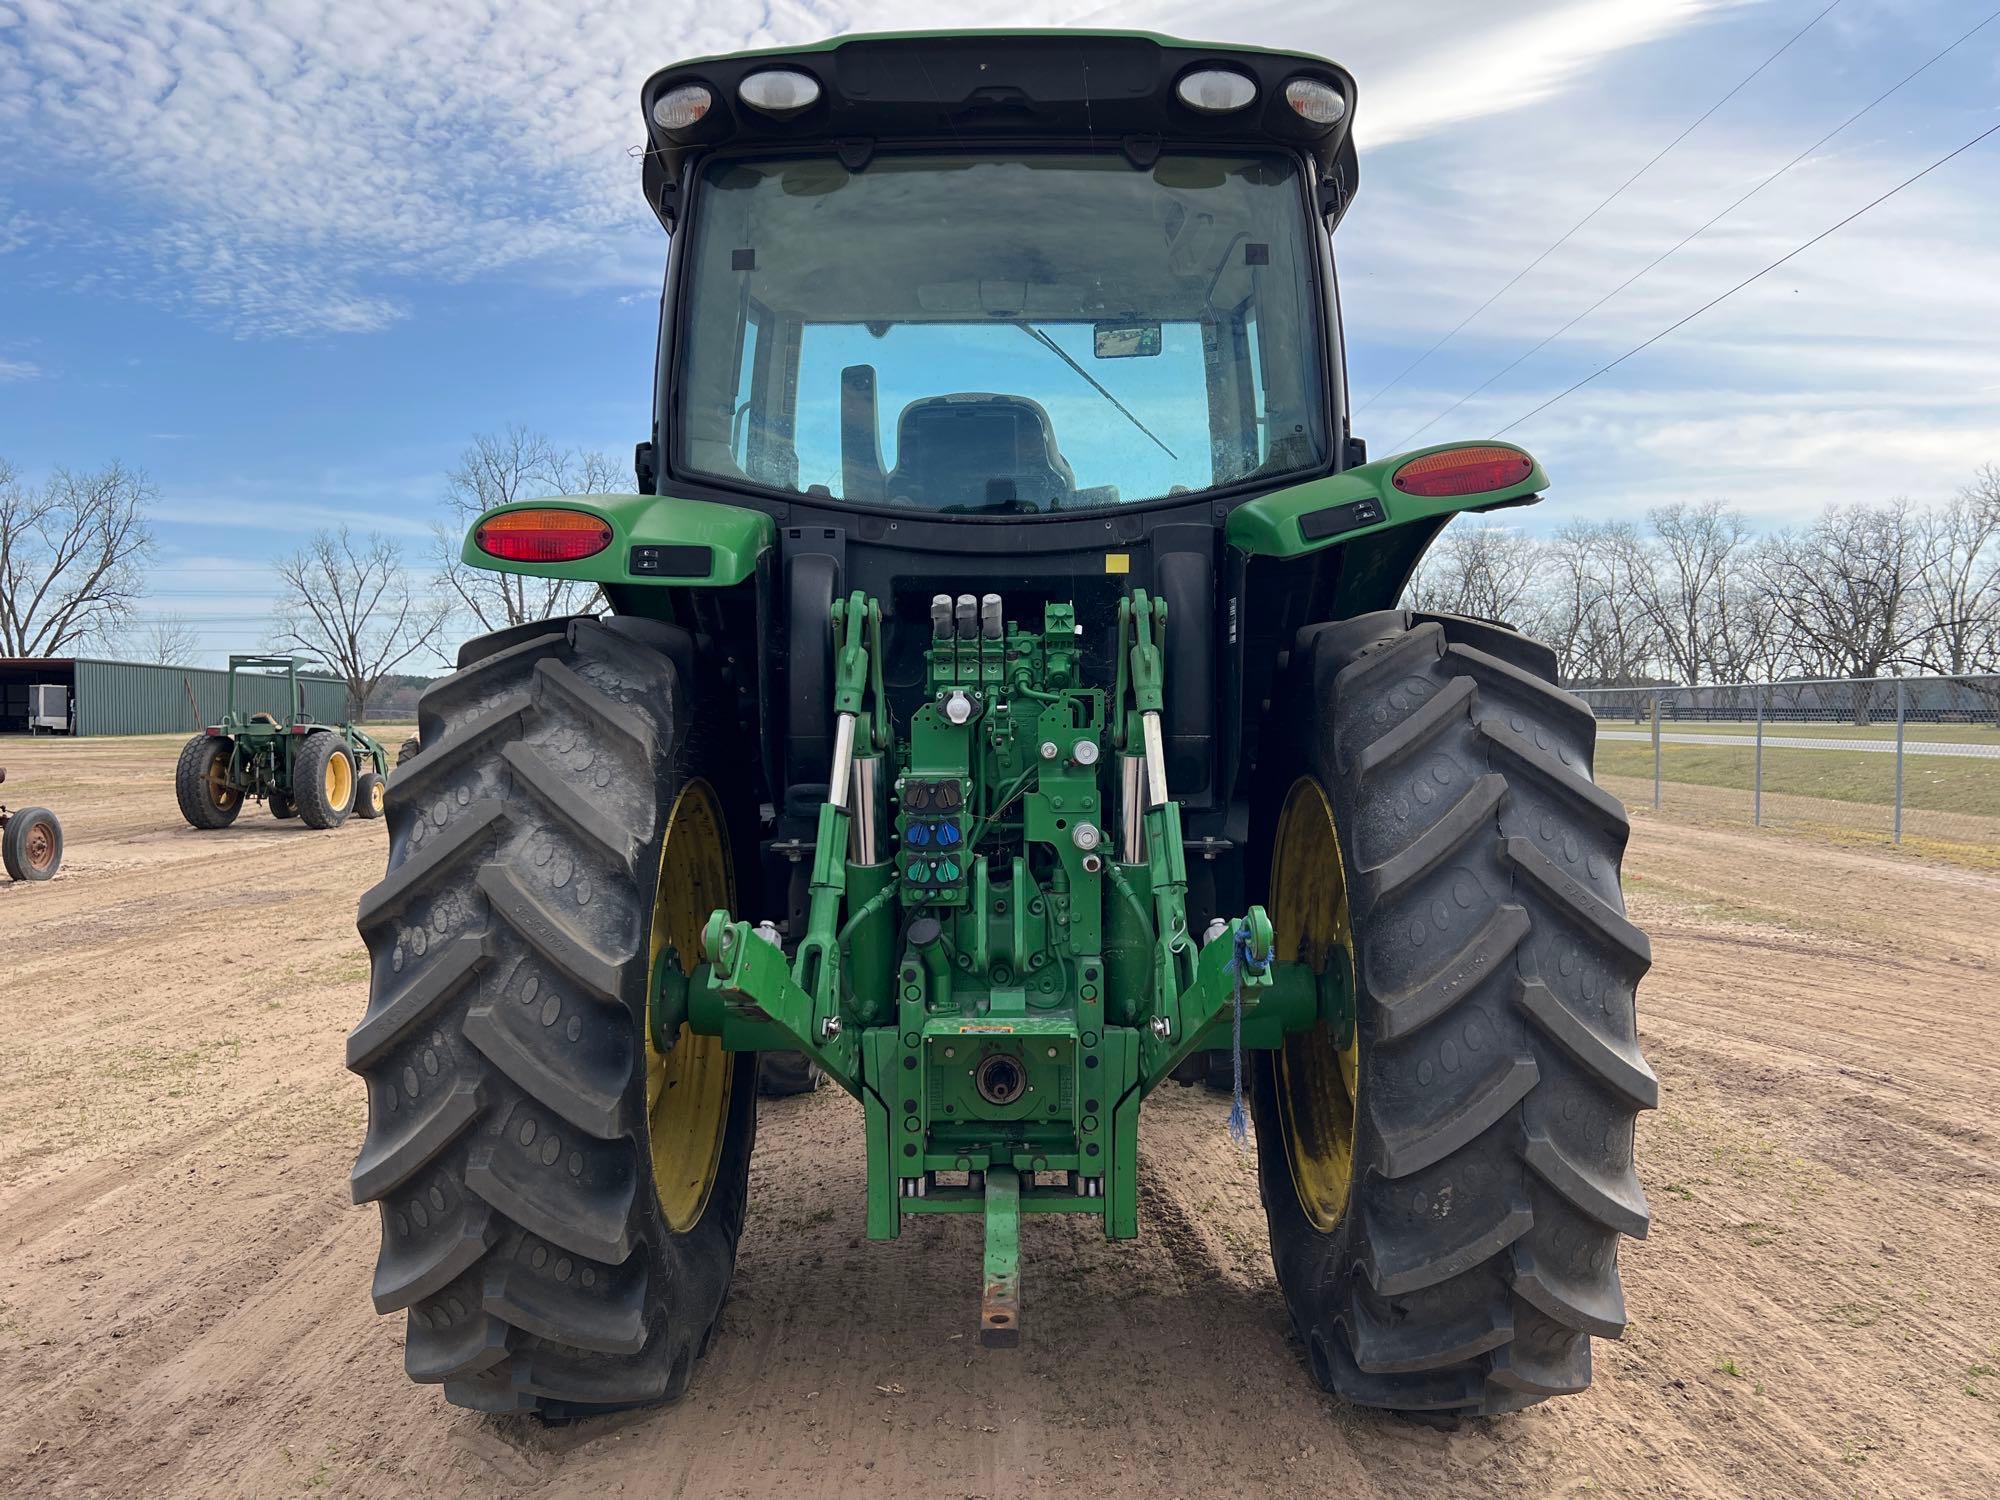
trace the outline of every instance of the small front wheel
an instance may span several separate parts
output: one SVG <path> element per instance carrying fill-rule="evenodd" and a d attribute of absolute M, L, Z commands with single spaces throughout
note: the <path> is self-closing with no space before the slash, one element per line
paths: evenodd
<path fill-rule="evenodd" d="M 361 774 L 355 796 L 354 810 L 356 815 L 364 819 L 379 819 L 384 811 L 386 796 L 386 782 L 373 770 Z"/>
<path fill-rule="evenodd" d="M 298 816 L 297 808 L 291 797 L 282 792 L 273 791 L 268 800 L 269 811 L 274 818 L 281 820 L 288 820 Z"/>
<path fill-rule="evenodd" d="M 342 825 L 355 808 L 357 781 L 353 756 L 338 735 L 328 731 L 318 731 L 307 735 L 294 760 L 292 794 L 302 821 L 311 829 L 330 829 Z"/>
<path fill-rule="evenodd" d="M 243 791 L 229 780 L 234 740 L 226 736 L 199 734 L 188 740 L 180 755 L 176 773 L 176 797 L 185 820 L 197 830 L 216 831 L 233 823 L 243 804 Z"/>
<path fill-rule="evenodd" d="M 0 839 L 0 857 L 9 876 L 16 881 L 43 881 L 53 878 L 60 868 L 64 849 L 62 830 L 56 817 L 45 808 L 31 807 L 20 810 L 7 819 L 4 834 Z"/>

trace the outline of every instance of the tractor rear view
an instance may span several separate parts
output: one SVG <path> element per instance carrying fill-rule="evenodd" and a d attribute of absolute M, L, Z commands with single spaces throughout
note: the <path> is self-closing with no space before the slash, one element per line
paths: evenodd
<path fill-rule="evenodd" d="M 1141 1233 L 1142 1103 L 1227 1052 L 1241 1137 L 1254 1136 L 1277 1280 L 1312 1378 L 1353 1402 L 1405 1411 L 1498 1413 L 1588 1385 L 1591 1341 L 1623 1330 L 1617 1247 L 1649 1223 L 1632 1156 L 1635 1117 L 1658 1093 L 1637 1048 L 1633 993 L 1650 955 L 1619 894 L 1625 814 L 1592 780 L 1593 715 L 1556 685 L 1552 653 L 1501 624 L 1395 608 L 1417 560 L 1453 514 L 1532 503 L 1547 477 L 1508 443 L 1444 444 L 1372 463 L 1350 429 L 1331 239 L 1355 192 L 1352 79 L 1324 59 L 1127 34 L 874 37 L 675 65 L 646 84 L 645 192 L 670 236 L 654 429 L 638 453 L 639 494 L 519 502 L 482 515 L 464 545 L 469 565 L 597 584 L 611 612 L 524 625 L 472 642 L 420 702 L 420 746 L 388 793 L 389 872 L 360 908 L 373 985 L 348 1061 L 367 1080 L 370 1120 L 352 1191 L 381 1209 L 376 1308 L 407 1313 L 406 1369 L 475 1409 L 573 1416 L 679 1396 L 715 1332 L 746 1217 L 759 1055 L 794 1053 L 859 1100 L 867 1169 L 853 1212 L 878 1240 L 925 1213 L 982 1216 L 985 1265 L 962 1283 L 986 1345 L 1038 1337 L 1022 1221 L 1063 1214 L 1123 1240 Z"/>
<path fill-rule="evenodd" d="M 272 816 L 282 820 L 296 817 L 309 828 L 325 830 L 343 825 L 350 815 L 381 817 L 390 767 L 385 747 L 354 724 L 323 724 L 307 717 L 298 676 L 302 661 L 292 656 L 231 655 L 229 665 L 227 708 L 223 720 L 195 735 L 184 745 L 176 767 L 175 792 L 184 819 L 197 830 L 218 830 L 233 824 L 247 799 L 267 800 Z M 284 720 L 269 712 L 238 710 L 239 673 L 276 671 L 284 671 L 288 710 Z"/>

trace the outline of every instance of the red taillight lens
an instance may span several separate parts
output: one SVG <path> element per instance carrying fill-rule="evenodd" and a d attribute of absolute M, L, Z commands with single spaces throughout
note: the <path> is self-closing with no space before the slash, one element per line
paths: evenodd
<path fill-rule="evenodd" d="M 1401 492 L 1422 497 L 1446 497 L 1479 493 L 1508 487 L 1524 480 L 1533 470 L 1533 459 L 1515 449 L 1497 446 L 1472 446 L 1442 450 L 1410 460 L 1396 470 L 1391 483 Z"/>
<path fill-rule="evenodd" d="M 539 563 L 575 561 L 601 552 L 611 544 L 613 534 L 609 523 L 599 517 L 574 510 L 533 508 L 500 513 L 481 522 L 473 533 L 478 549 L 503 560 Z"/>

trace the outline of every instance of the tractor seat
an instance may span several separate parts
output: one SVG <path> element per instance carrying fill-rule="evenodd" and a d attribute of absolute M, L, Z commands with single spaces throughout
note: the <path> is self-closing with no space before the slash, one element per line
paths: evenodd
<path fill-rule="evenodd" d="M 1057 509 L 1074 494 L 1075 475 L 1058 448 L 1047 412 L 1039 403 L 1023 396 L 982 393 L 959 393 L 916 400 L 904 408 L 898 420 L 897 465 L 888 477 L 887 494 L 934 510 L 1033 512 Z"/>
<path fill-rule="evenodd" d="M 250 722 L 266 724 L 275 727 L 279 725 L 277 718 L 268 712 L 259 711 L 250 714 Z"/>

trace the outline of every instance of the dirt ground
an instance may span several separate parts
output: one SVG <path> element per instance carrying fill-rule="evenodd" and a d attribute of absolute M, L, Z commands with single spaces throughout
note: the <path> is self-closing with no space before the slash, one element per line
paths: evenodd
<path fill-rule="evenodd" d="M 1250 1161 L 1230 1146 L 1219 1096 L 1170 1088 L 1145 1108 L 1141 1241 L 1119 1247 L 1059 1216 L 1025 1225 L 1025 1346 L 993 1352 L 976 1347 L 977 1224 L 921 1218 L 893 1245 L 865 1242 L 858 1113 L 841 1095 L 764 1103 L 737 1289 L 691 1393 L 678 1407 L 555 1428 L 457 1412 L 401 1375 L 401 1326 L 368 1306 L 376 1214 L 350 1206 L 346 1178 L 364 1124 L 362 1086 L 342 1068 L 343 1038 L 365 1002 L 354 904 L 384 861 L 380 823 L 316 834 L 253 811 L 225 834 L 192 833 L 173 808 L 170 740 L 5 745 L 10 800 L 54 805 L 69 828 L 68 867 L 55 884 L 0 888 L 0 1494 L 899 1495 L 995 1497 L 1082 1488 L 1099 1495 L 1989 1495 L 2000 1493 L 2000 1045 L 2000 876 L 1871 851 L 1639 817 L 1630 860 L 1633 914 L 1652 932 L 1658 965 L 1640 992 L 1643 1032 L 1666 1102 L 1641 1122 L 1640 1161 L 1654 1210 L 1652 1237 L 1625 1253 L 1629 1337 L 1599 1349 L 1593 1390 L 1519 1415 L 1442 1431 L 1343 1407 L 1313 1390 L 1278 1303 Z"/>

